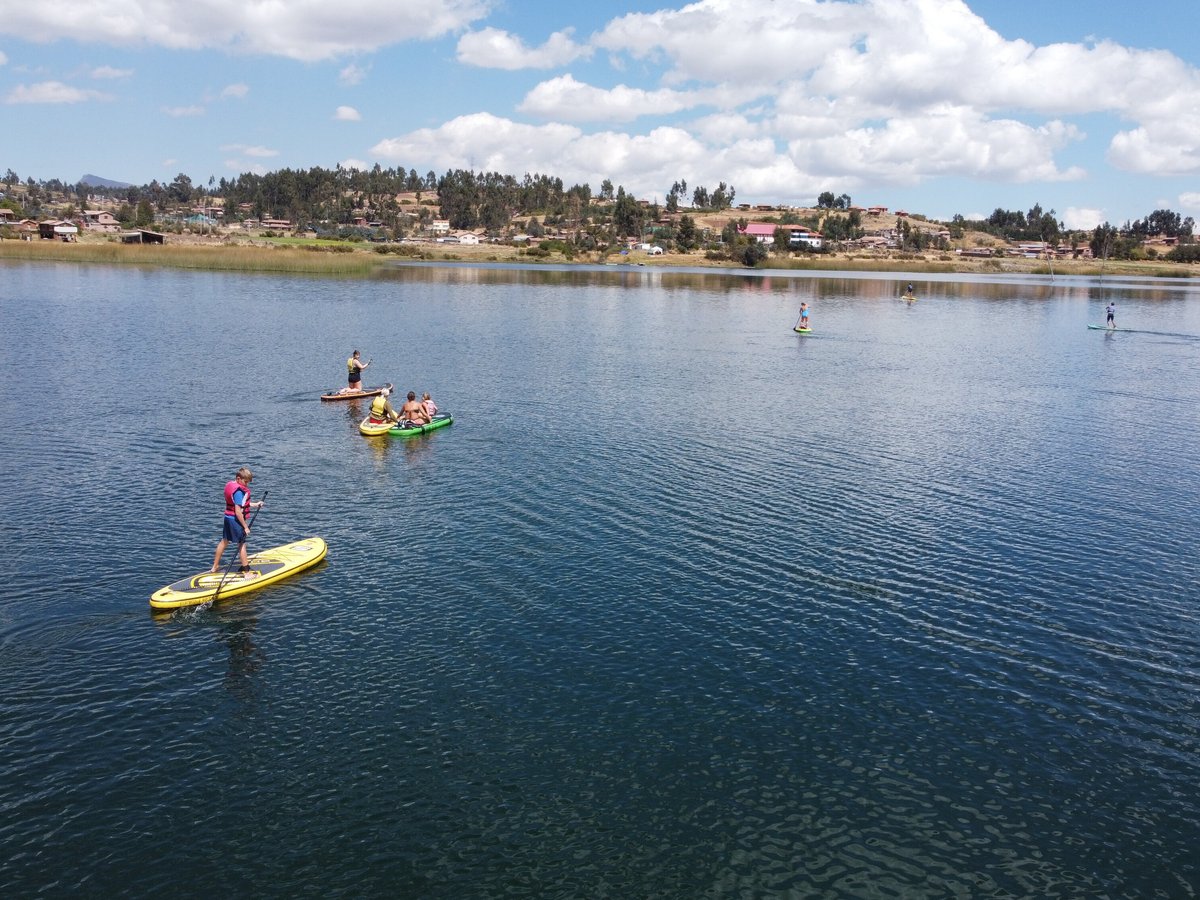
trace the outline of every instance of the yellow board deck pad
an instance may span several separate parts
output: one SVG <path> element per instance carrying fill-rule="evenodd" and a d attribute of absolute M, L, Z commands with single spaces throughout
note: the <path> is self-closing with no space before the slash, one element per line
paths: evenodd
<path fill-rule="evenodd" d="M 238 596 L 274 583 L 316 565 L 325 557 L 327 550 L 326 542 L 321 537 L 312 537 L 249 555 L 249 572 L 239 572 L 236 562 L 227 575 L 223 570 L 215 573 L 206 571 L 183 578 L 156 591 L 150 598 L 150 606 L 156 609 L 172 609 L 203 604 L 216 597 L 223 599 Z"/>

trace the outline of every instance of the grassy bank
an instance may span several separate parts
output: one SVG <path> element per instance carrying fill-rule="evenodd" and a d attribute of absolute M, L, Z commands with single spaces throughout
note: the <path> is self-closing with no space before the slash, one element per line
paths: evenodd
<path fill-rule="evenodd" d="M 480 245 L 412 244 L 376 246 L 293 238 L 233 242 L 216 240 L 150 245 L 126 245 L 102 238 L 85 238 L 78 242 L 0 240 L 0 260 L 58 261 L 153 266 L 220 271 L 307 274 L 346 277 L 368 277 L 391 260 L 412 259 L 436 262 L 490 262 L 538 264 L 634 264 L 656 267 L 741 268 L 735 261 L 708 258 L 702 251 L 654 256 L 634 251 L 627 255 L 584 253 L 570 260 L 558 253 L 535 257 L 516 247 L 492 244 Z M 769 256 L 758 268 L 781 270 L 888 272 L 913 274 L 1023 274 L 1045 276 L 1130 276 L 1184 279 L 1200 277 L 1200 268 L 1158 261 L 1128 261 L 1062 260 L 1051 264 L 1045 260 L 1013 258 L 970 258 L 942 252 L 929 254 Z"/>
<path fill-rule="evenodd" d="M 281 247 L 208 244 L 164 245 L 42 241 L 0 241 L 0 259 L 40 261 L 55 261 L 151 266 L 218 271 L 289 273 L 339 276 L 368 276 L 386 261 L 384 257 L 367 252 L 333 252 L 317 248 Z"/>

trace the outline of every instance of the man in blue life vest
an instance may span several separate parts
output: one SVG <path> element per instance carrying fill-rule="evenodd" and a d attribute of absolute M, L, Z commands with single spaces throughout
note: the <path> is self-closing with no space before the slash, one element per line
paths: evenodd
<path fill-rule="evenodd" d="M 1110 302 L 1106 309 L 1106 326 L 1109 328 L 1115 328 L 1115 305 Z"/>
<path fill-rule="evenodd" d="M 226 484 L 224 491 L 225 508 L 223 522 L 223 537 L 217 545 L 211 572 L 217 572 L 224 552 L 231 541 L 237 543 L 240 562 L 240 573 L 249 571 L 248 553 L 245 545 L 251 529 L 246 517 L 251 509 L 261 508 L 265 501 L 251 502 L 249 485 L 253 478 L 252 471 L 243 466 L 237 472 L 234 479 Z"/>

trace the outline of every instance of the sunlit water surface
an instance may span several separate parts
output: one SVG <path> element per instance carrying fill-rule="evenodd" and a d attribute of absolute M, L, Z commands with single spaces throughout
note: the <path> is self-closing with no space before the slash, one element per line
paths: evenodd
<path fill-rule="evenodd" d="M 0 895 L 744 897 L 1188 897 L 1200 892 L 1200 592 L 1199 588 L 1200 290 L 1185 285 L 1104 279 L 918 280 L 915 305 L 898 301 L 904 278 L 408 266 L 367 282 L 72 266 L 0 267 L 0 464 L 4 542 L 0 581 Z M 146 602 L 153 589 L 208 565 L 219 534 L 222 484 L 243 464 L 270 498 L 253 529 L 252 550 L 320 534 L 331 548 L 320 568 L 245 598 L 155 617 Z M 364 405 L 319 403 L 356 347 L 373 361 L 366 380 L 431 393 L 456 423 L 418 439 L 360 437 Z M 1089 332 L 1110 300 L 1130 333 Z M 792 333 L 800 302 L 811 303 L 813 336 Z"/>

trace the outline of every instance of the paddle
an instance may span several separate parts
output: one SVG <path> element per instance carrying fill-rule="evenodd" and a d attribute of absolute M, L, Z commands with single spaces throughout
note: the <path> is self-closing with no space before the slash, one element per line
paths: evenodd
<path fill-rule="evenodd" d="M 221 579 L 213 596 L 208 602 L 214 604 L 232 567 L 238 560 L 240 556 L 240 549 L 245 542 L 245 533 L 233 555 L 233 560 L 226 567 Z M 258 513 L 262 509 L 262 505 L 252 513 L 247 525 L 247 530 L 251 527 Z M 270 491 L 264 491 L 261 503 L 264 504 Z"/>

